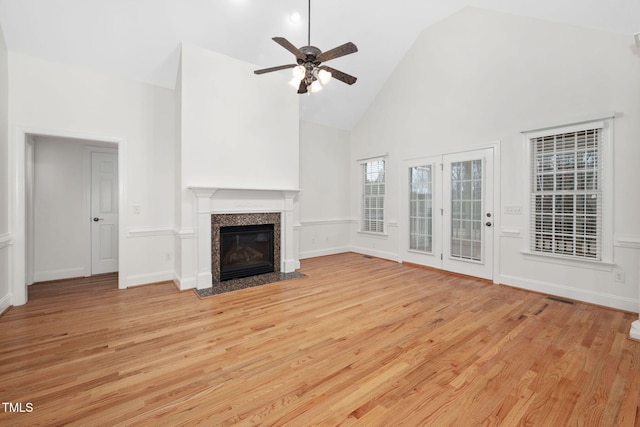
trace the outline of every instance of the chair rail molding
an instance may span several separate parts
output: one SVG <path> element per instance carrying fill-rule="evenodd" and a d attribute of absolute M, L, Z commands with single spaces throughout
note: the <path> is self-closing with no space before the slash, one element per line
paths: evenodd
<path fill-rule="evenodd" d="M 618 247 L 622 247 L 640 249 L 640 235 L 634 234 L 614 234 L 614 246 Z"/>
<path fill-rule="evenodd" d="M 13 239 L 11 235 L 7 233 L 0 235 L 0 249 L 6 248 L 13 245 Z"/>

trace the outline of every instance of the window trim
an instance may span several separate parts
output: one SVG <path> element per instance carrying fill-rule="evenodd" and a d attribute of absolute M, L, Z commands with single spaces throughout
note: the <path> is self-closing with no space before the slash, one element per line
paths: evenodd
<path fill-rule="evenodd" d="M 520 251 L 526 259 L 542 261 L 564 265 L 609 270 L 613 267 L 613 199 L 614 195 L 613 180 L 614 176 L 613 161 L 614 114 L 608 114 L 587 120 L 560 125 L 543 127 L 522 132 L 524 144 L 524 151 L 525 189 L 523 193 L 525 196 L 523 213 L 527 231 L 524 235 L 524 249 Z M 532 179 L 533 175 L 531 170 L 532 160 L 532 139 L 541 137 L 592 129 L 600 126 L 602 135 L 601 154 L 602 219 L 601 228 L 601 259 L 594 259 L 568 256 L 555 254 L 531 251 L 532 231 L 531 227 L 532 203 Z"/>

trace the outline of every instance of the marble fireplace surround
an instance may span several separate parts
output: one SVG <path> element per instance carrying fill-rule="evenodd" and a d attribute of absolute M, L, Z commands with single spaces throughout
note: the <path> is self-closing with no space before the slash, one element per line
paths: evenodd
<path fill-rule="evenodd" d="M 214 276 L 212 266 L 212 223 L 215 216 L 223 214 L 263 214 L 278 213 L 280 218 L 280 260 L 279 267 L 281 273 L 292 273 L 299 267 L 299 260 L 295 253 L 294 234 L 294 201 L 300 190 L 264 189 L 236 188 L 206 187 L 188 187 L 193 193 L 196 199 L 196 250 L 197 270 L 196 285 L 197 289 L 211 288 L 214 281 Z M 274 231 L 274 238 L 277 238 Z"/>

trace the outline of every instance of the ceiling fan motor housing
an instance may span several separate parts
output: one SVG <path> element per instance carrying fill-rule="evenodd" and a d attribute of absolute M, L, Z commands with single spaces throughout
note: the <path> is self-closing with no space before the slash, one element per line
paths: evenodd
<path fill-rule="evenodd" d="M 304 46 L 300 48 L 300 50 L 306 57 L 306 61 L 310 61 L 312 62 L 316 61 L 317 56 L 321 54 L 322 52 L 320 49 L 314 46 Z"/>

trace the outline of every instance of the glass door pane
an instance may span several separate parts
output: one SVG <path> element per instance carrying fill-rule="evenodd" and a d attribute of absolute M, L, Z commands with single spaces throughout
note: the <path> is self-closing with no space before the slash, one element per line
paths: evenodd
<path fill-rule="evenodd" d="M 450 218 L 451 222 L 450 245 L 450 257 L 463 260 L 483 261 L 482 246 L 482 184 L 482 159 L 451 163 L 451 201 Z"/>
<path fill-rule="evenodd" d="M 411 250 L 429 253 L 433 252 L 433 188 L 432 165 L 410 167 L 409 188 L 409 249 Z"/>

